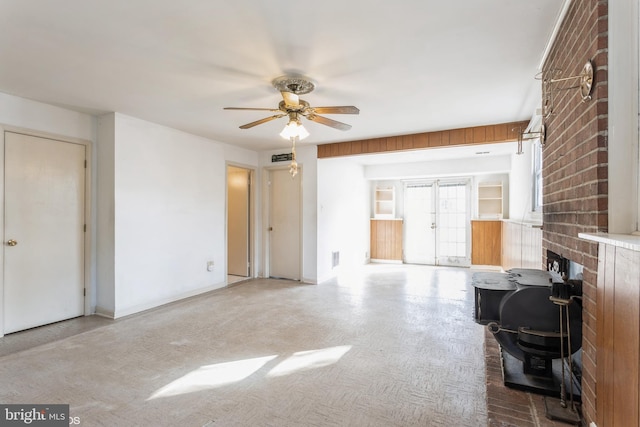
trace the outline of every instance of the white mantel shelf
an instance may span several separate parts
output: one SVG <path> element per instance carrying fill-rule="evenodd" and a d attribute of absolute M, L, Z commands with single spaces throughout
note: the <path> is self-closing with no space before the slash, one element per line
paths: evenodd
<path fill-rule="evenodd" d="M 579 238 L 591 241 L 623 248 L 634 251 L 640 251 L 640 235 L 624 234 L 596 233 L 579 233 Z"/>

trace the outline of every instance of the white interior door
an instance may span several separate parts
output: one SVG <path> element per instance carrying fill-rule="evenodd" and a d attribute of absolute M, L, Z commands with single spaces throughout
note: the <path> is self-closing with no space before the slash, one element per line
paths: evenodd
<path fill-rule="evenodd" d="M 79 316 L 84 313 L 84 232 L 85 192 L 85 146 L 81 145 L 14 133 L 5 132 L 4 277 L 4 332 L 8 333 Z"/>
<path fill-rule="evenodd" d="M 434 188 L 434 183 L 427 183 L 423 184 L 406 184 L 404 192 L 404 262 L 408 263 L 436 265 L 436 247 Z"/>
<path fill-rule="evenodd" d="M 270 202 L 269 229 L 269 277 L 300 280 L 301 252 L 301 188 L 300 184 L 302 177 L 300 169 L 296 177 L 292 178 L 288 170 L 274 170 L 270 172 L 269 186 Z"/>
<path fill-rule="evenodd" d="M 249 242 L 250 236 L 250 171 L 246 169 L 229 166 L 227 170 L 227 252 L 228 274 L 245 277 L 249 277 L 250 246 Z"/>

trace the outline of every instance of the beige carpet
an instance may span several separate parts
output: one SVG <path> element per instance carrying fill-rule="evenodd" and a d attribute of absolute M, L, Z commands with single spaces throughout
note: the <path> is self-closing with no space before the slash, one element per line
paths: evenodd
<path fill-rule="evenodd" d="M 469 283 L 470 271 L 465 269 L 372 265 L 357 272 L 316 286 L 278 280 L 253 280 L 115 322 L 67 338 L 0 357 L 0 403 L 69 403 L 73 417 L 79 417 L 83 426 L 486 426 L 484 328 L 473 322 L 473 293 Z M 4 338 L 0 345 L 11 345 L 11 335 Z"/>

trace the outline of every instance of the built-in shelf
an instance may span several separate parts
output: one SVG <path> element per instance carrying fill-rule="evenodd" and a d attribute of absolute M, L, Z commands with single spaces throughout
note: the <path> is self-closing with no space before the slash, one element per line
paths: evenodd
<path fill-rule="evenodd" d="M 485 182 L 478 184 L 478 218 L 483 219 L 501 219 L 503 216 L 503 190 L 502 183 Z"/>
<path fill-rule="evenodd" d="M 395 189 L 392 185 L 388 187 L 376 187 L 375 192 L 374 205 L 374 217 L 380 219 L 391 219 L 395 218 Z"/>

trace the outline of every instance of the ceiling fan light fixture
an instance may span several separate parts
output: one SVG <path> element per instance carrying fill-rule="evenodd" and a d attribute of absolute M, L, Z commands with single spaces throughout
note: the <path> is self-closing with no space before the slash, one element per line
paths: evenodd
<path fill-rule="evenodd" d="M 301 125 L 300 116 L 308 120 L 343 131 L 351 129 L 351 125 L 325 117 L 324 114 L 359 114 L 359 109 L 354 106 L 334 106 L 312 107 L 307 101 L 300 99 L 299 95 L 311 92 L 315 87 L 315 83 L 303 76 L 282 76 L 273 80 L 273 86 L 280 91 L 282 98 L 277 109 L 271 108 L 236 107 L 225 107 L 224 110 L 246 110 L 269 111 L 277 113 L 271 116 L 242 125 L 239 129 L 249 129 L 255 126 L 288 116 L 289 120 L 288 124 L 280 134 L 283 138 L 288 139 L 296 138 L 301 140 L 309 136 L 308 131 Z"/>
<path fill-rule="evenodd" d="M 300 120 L 290 120 L 288 124 L 284 128 L 280 134 L 282 138 L 289 140 L 296 137 L 300 140 L 304 139 L 310 135 L 309 133 L 299 121 Z"/>

